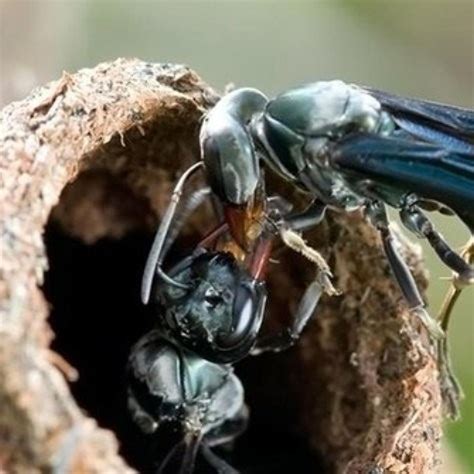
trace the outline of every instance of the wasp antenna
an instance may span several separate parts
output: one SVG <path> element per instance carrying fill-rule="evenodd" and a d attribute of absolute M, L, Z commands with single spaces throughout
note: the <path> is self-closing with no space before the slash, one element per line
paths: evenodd
<path fill-rule="evenodd" d="M 204 201 L 211 193 L 211 189 L 208 187 L 204 187 L 193 192 L 185 201 L 182 205 L 178 216 L 176 217 L 172 227 L 169 231 L 165 239 L 162 251 L 163 255 L 166 255 L 179 234 L 184 224 L 190 216 Z"/>
<path fill-rule="evenodd" d="M 159 267 L 165 256 L 165 252 L 162 251 L 171 223 L 176 212 L 177 206 L 180 200 L 185 182 L 203 165 L 203 161 L 199 161 L 186 170 L 180 178 L 174 188 L 169 205 L 157 231 L 148 257 L 146 262 L 142 280 L 141 293 L 141 299 L 143 304 L 147 304 L 149 300 L 152 285 L 155 273 L 162 277 L 166 275 L 165 279 L 168 282 L 172 281 L 175 286 L 181 287 L 183 285 L 165 274 L 161 269 L 157 272 L 157 267 Z"/>

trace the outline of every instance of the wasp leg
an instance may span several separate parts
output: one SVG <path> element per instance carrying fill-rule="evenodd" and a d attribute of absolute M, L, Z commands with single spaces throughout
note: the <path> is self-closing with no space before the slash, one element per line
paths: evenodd
<path fill-rule="evenodd" d="M 455 304 L 464 287 L 474 282 L 474 269 L 471 265 L 474 252 L 474 242 L 467 246 L 463 256 L 459 255 L 451 249 L 447 243 L 434 227 L 430 221 L 416 205 L 409 205 L 401 211 L 400 215 L 403 223 L 410 230 L 422 238 L 426 238 L 441 260 L 455 272 L 453 284 L 449 290 L 438 319 L 445 334 L 447 333 L 450 317 Z M 459 402 L 463 396 L 462 390 L 453 372 L 449 356 L 449 344 L 446 337 L 438 342 L 438 362 L 440 374 L 440 379 L 443 401 L 449 416 L 454 419 L 459 417 Z"/>
<path fill-rule="evenodd" d="M 292 346 L 299 338 L 306 325 L 313 314 L 322 294 L 336 295 L 340 292 L 335 289 L 331 282 L 332 273 L 327 263 L 320 253 L 308 245 L 304 240 L 295 230 L 304 230 L 312 227 L 320 223 L 324 217 L 327 206 L 318 200 L 314 200 L 305 210 L 300 213 L 287 216 L 278 225 L 280 236 L 287 247 L 301 254 L 317 266 L 318 272 L 315 279 L 308 287 L 302 297 L 296 312 L 293 317 L 292 325 L 279 333 L 260 338 L 256 346 L 252 351 L 252 355 L 257 355 L 268 351 L 279 352 Z"/>
<path fill-rule="evenodd" d="M 411 205 L 401 209 L 400 216 L 403 224 L 411 231 L 421 238 L 426 238 L 441 260 L 457 274 L 458 285 L 468 285 L 474 283 L 474 268 L 465 260 L 452 249 L 439 232 L 435 229 L 433 225 L 426 215 L 415 205 Z"/>
<path fill-rule="evenodd" d="M 471 264 L 474 257 L 474 241 L 467 245 L 462 257 L 452 250 L 427 217 L 416 205 L 410 205 L 403 208 L 400 214 L 402 221 L 407 228 L 422 238 L 426 238 L 441 260 L 455 272 L 452 285 L 444 302 L 438 319 L 445 334 L 447 333 L 450 317 L 455 304 L 464 287 L 474 283 L 474 269 Z M 455 420 L 459 415 L 459 402 L 463 396 L 462 390 L 452 370 L 449 355 L 449 344 L 446 337 L 438 342 L 438 352 L 440 379 L 443 401 L 449 416 Z"/>
<path fill-rule="evenodd" d="M 309 229 L 317 225 L 324 219 L 327 208 L 327 205 L 320 200 L 316 199 L 305 209 L 301 212 L 287 215 L 284 219 L 286 225 L 293 230 L 297 231 L 301 231 Z"/>
<path fill-rule="evenodd" d="M 459 418 L 459 403 L 464 395 L 461 387 L 453 371 L 449 355 L 449 342 L 446 338 L 438 342 L 438 352 L 440 377 L 443 402 L 449 417 L 455 420 Z M 438 317 L 442 329 L 447 332 L 451 315 L 454 307 L 465 285 L 457 280 L 457 275 L 455 275 L 444 301 Z M 474 264 L 474 239 L 472 238 L 460 255 L 470 264 Z"/>
<path fill-rule="evenodd" d="M 286 199 L 281 196 L 276 194 L 271 196 L 267 197 L 266 201 L 267 207 L 267 213 L 272 217 L 276 217 L 272 214 L 275 213 L 277 218 L 281 218 L 281 216 L 288 216 L 293 209 L 293 204 Z"/>
<path fill-rule="evenodd" d="M 251 352 L 252 355 L 258 355 L 264 352 L 270 351 L 275 352 L 279 352 L 292 346 L 299 338 L 309 320 L 313 314 L 322 294 L 324 291 L 324 284 L 317 277 L 308 287 L 303 295 L 293 319 L 292 325 L 279 333 L 260 338 L 255 347 Z"/>
<path fill-rule="evenodd" d="M 395 244 L 394 238 L 390 230 L 385 206 L 380 201 L 373 201 L 366 206 L 366 211 L 373 224 L 381 234 L 383 245 L 388 261 L 404 297 L 408 304 L 411 311 L 418 316 L 428 330 L 431 336 L 436 339 L 440 339 L 444 337 L 444 333 L 434 319 L 426 311 L 424 302 L 418 289 L 415 281 L 407 265 L 397 251 Z"/>

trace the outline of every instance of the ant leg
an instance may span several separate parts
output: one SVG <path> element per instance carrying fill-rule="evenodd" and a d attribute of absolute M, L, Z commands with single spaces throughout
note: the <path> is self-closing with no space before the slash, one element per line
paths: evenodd
<path fill-rule="evenodd" d="M 175 456 L 178 451 L 184 444 L 184 440 L 181 440 L 172 447 L 166 456 L 161 463 L 157 471 L 157 474 L 162 474 L 165 472 L 165 468 L 169 465 L 171 461 Z"/>
<path fill-rule="evenodd" d="M 445 335 L 435 320 L 426 311 L 424 302 L 418 289 L 415 281 L 407 265 L 397 251 L 395 244 L 394 238 L 390 230 L 385 207 L 380 201 L 371 201 L 366 207 L 366 212 L 372 223 L 378 230 L 381 234 L 383 245 L 388 261 L 404 297 L 411 311 L 418 316 L 428 330 L 431 336 L 436 339 L 441 339 Z"/>
<path fill-rule="evenodd" d="M 185 447 L 185 451 L 179 472 L 179 474 L 191 474 L 194 472 L 194 468 L 196 457 L 202 438 L 203 434 L 201 430 L 194 430 L 186 433 L 184 441 Z"/>
<path fill-rule="evenodd" d="M 251 352 L 252 355 L 257 355 L 268 351 L 279 352 L 292 346 L 299 338 L 306 325 L 313 314 L 321 296 L 324 291 L 324 284 L 320 282 L 319 278 L 316 278 L 307 288 L 304 293 L 293 319 L 292 325 L 284 330 L 277 334 L 267 336 L 260 338 L 256 346 Z"/>
<path fill-rule="evenodd" d="M 183 284 L 177 282 L 166 275 L 161 269 L 161 263 L 164 258 L 163 249 L 168 232 L 182 194 L 185 183 L 189 177 L 204 164 L 200 160 L 185 171 L 178 181 L 173 191 L 170 202 L 156 234 L 146 264 L 142 280 L 141 293 L 141 297 L 143 304 L 148 304 L 153 280 L 156 273 L 168 283 L 183 288 Z"/>
<path fill-rule="evenodd" d="M 236 470 L 225 461 L 214 453 L 205 441 L 201 445 L 201 452 L 204 457 L 209 464 L 216 470 L 218 474 L 238 474 L 238 471 Z"/>
<path fill-rule="evenodd" d="M 417 205 L 410 205 L 403 208 L 400 212 L 401 219 L 406 228 L 415 233 L 418 237 L 426 239 L 442 261 L 457 274 L 457 279 L 460 285 L 469 285 L 474 283 L 474 268 L 465 260 L 453 250 L 450 247 L 443 237 L 434 227 L 430 220 L 421 210 Z"/>
<path fill-rule="evenodd" d="M 441 386 L 443 401 L 449 416 L 453 419 L 459 419 L 459 403 L 463 396 L 463 391 L 453 372 L 449 355 L 449 344 L 447 338 L 438 342 L 438 352 Z M 457 275 L 455 275 L 444 301 L 438 317 L 442 329 L 446 332 L 448 328 L 451 315 L 454 307 L 465 285 L 457 280 Z M 461 254 L 469 264 L 474 264 L 474 238 L 471 239 Z"/>

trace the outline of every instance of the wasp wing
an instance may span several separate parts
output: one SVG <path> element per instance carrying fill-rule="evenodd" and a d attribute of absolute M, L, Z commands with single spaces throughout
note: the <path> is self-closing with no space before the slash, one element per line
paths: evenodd
<path fill-rule="evenodd" d="M 331 151 L 331 163 L 351 179 L 372 180 L 374 184 L 399 189 L 401 193 L 407 192 L 416 194 L 421 198 L 437 201 L 451 208 L 464 220 L 471 230 L 474 230 L 474 155 L 463 153 L 457 153 L 440 146 L 401 137 L 382 137 L 370 134 L 355 134 L 336 143 Z"/>
<path fill-rule="evenodd" d="M 380 102 L 384 110 L 389 113 L 395 122 L 401 129 L 422 140 L 440 145 L 457 152 L 465 152 L 474 154 L 474 110 L 463 108 L 417 99 L 408 98 L 373 89 L 364 89 Z"/>

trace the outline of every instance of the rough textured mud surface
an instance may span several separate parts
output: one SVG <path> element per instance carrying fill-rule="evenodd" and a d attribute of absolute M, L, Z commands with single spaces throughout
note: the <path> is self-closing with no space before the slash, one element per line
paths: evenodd
<path fill-rule="evenodd" d="M 115 434 L 100 427 L 77 406 L 66 379 L 76 377 L 75 369 L 49 348 L 54 335 L 48 323 L 49 307 L 40 288 L 48 264 L 42 237 L 47 221 L 58 223 L 64 231 L 90 245 L 106 237 L 121 239 L 133 231 L 153 232 L 168 203 L 170 188 L 183 170 L 200 157 L 197 138 L 201 117 L 218 96 L 187 67 L 146 63 L 136 60 L 119 60 L 71 74 L 35 91 L 23 101 L 10 104 L 0 113 L 0 467 L 9 472 L 47 472 L 57 466 L 65 472 L 126 472 L 131 470 L 119 455 Z M 346 216 L 333 214 L 307 237 L 328 259 L 342 296 L 322 299 L 315 318 L 296 347 L 284 354 L 268 355 L 245 361 L 241 368 L 253 412 L 272 423 L 307 440 L 323 461 L 328 472 L 367 473 L 432 473 L 437 471 L 441 415 L 436 366 L 432 348 L 420 323 L 406 310 L 385 261 L 376 232 L 358 214 Z M 301 291 L 315 273 L 310 264 L 288 251 L 280 251 L 269 275 L 268 331 L 287 321 Z M 205 207 L 195 214 L 179 243 L 185 250 L 213 223 L 209 207 Z M 400 238 L 400 247 L 422 286 L 427 286 L 418 249 Z M 287 194 L 298 204 L 304 200 L 271 178 L 269 189 Z"/>

